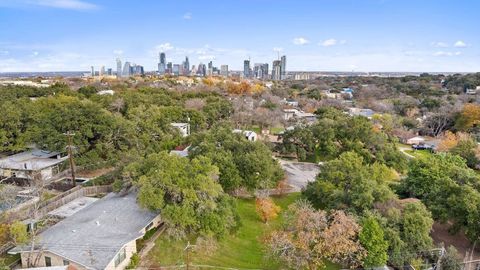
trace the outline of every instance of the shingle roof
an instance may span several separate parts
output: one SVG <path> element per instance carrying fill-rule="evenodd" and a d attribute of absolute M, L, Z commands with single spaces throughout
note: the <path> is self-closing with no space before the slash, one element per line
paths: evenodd
<path fill-rule="evenodd" d="M 61 153 L 41 150 L 37 149 L 23 152 L 16 154 L 0 159 L 0 168 L 6 169 L 19 170 L 41 170 L 58 164 L 63 162 L 67 158 L 54 158 Z"/>
<path fill-rule="evenodd" d="M 113 260 L 115 256 L 123 246 L 131 241 L 143 236 L 140 231 L 151 223 L 158 214 L 142 208 L 136 203 L 136 193 L 131 193 L 125 196 L 121 196 L 113 192 L 108 195 L 71 216 L 66 218 L 39 235 L 39 241 L 37 249 L 46 250 L 89 268 L 96 269 L 103 269 Z M 23 252 L 27 252 L 29 247 L 16 247 L 9 253 Z"/>

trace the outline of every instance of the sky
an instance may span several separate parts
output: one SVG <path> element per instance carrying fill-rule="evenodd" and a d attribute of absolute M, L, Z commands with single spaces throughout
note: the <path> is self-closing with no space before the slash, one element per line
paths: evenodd
<path fill-rule="evenodd" d="M 169 62 L 180 63 L 188 55 L 192 64 L 205 63 L 212 60 L 216 66 L 227 63 L 232 70 L 240 70 L 243 66 L 243 60 L 250 58 L 252 63 L 271 63 L 280 55 L 287 54 L 287 71 L 355 71 L 480 72 L 480 1 L 474 0 L 222 0 L 134 0 L 0 0 L 0 72 L 55 71 L 88 71 L 92 65 L 97 71 L 101 65 L 115 69 L 115 58 L 143 65 L 147 71 L 156 69 L 159 51 L 165 51 Z"/>

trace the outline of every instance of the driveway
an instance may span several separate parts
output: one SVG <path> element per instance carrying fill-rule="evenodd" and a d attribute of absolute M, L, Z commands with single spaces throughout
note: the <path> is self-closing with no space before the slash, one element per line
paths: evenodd
<path fill-rule="evenodd" d="M 319 172 L 319 168 L 318 164 L 293 161 L 278 159 L 279 162 L 286 173 L 287 179 L 288 184 L 292 186 L 294 190 L 292 191 L 299 191 L 306 186 L 309 182 L 313 182 Z"/>

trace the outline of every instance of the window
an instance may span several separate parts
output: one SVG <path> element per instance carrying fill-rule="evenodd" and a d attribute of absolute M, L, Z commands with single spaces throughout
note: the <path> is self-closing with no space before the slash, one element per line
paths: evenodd
<path fill-rule="evenodd" d="M 151 229 L 153 226 L 154 225 L 152 221 L 150 224 L 149 223 L 145 230 L 147 231 Z"/>
<path fill-rule="evenodd" d="M 115 259 L 115 267 L 117 267 L 119 265 L 125 260 L 126 256 L 126 251 L 124 246 L 116 256 Z"/>
<path fill-rule="evenodd" d="M 67 266 L 68 265 L 71 263 L 67 260 L 63 260 L 63 265 Z"/>
<path fill-rule="evenodd" d="M 51 259 L 50 257 L 45 256 L 45 266 L 48 267 L 52 266 Z"/>

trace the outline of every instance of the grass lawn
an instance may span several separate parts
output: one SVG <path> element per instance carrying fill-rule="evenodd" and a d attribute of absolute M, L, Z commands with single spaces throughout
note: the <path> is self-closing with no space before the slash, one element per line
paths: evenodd
<path fill-rule="evenodd" d="M 224 267 L 251 269 L 279 269 L 280 267 L 277 263 L 265 260 L 265 255 L 261 241 L 264 235 L 279 225 L 281 221 L 281 216 L 267 225 L 261 222 L 255 211 L 255 204 L 253 199 L 238 199 L 238 209 L 242 221 L 242 225 L 234 235 L 230 235 L 219 241 L 217 251 L 212 256 L 198 256 L 192 255 L 192 262 L 195 264 L 203 264 Z M 157 266 L 163 266 L 183 264 L 184 260 L 184 251 L 187 241 L 170 241 L 164 237 L 159 237 L 155 246 L 148 256 L 150 261 Z M 299 192 L 282 197 L 278 197 L 274 198 L 275 203 L 284 210 L 300 196 Z M 336 265 L 328 264 L 326 269 L 340 269 Z M 195 239 L 191 238 L 190 242 L 195 244 Z"/>
<path fill-rule="evenodd" d="M 20 259 L 20 255 L 4 255 L 0 256 L 0 266 L 8 266 Z"/>
<path fill-rule="evenodd" d="M 430 151 L 426 150 L 405 150 L 405 152 L 409 154 L 418 158 L 429 158 L 433 155 L 435 154 Z"/>

